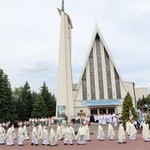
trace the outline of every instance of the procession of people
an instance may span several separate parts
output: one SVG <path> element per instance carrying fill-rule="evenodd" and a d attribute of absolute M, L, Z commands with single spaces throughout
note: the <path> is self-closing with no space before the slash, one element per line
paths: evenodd
<path fill-rule="evenodd" d="M 27 140 L 31 140 L 31 146 L 46 145 L 55 146 L 59 145 L 57 141 L 63 141 L 64 146 L 65 145 L 72 145 L 76 143 L 76 144 L 81 145 L 85 145 L 90 141 L 94 139 L 94 136 L 98 141 L 111 140 L 117 140 L 118 143 L 121 144 L 127 143 L 127 139 L 133 141 L 137 139 L 137 129 L 134 120 L 128 120 L 124 126 L 123 122 L 121 120 L 119 121 L 114 121 L 118 123 L 113 123 L 113 119 L 107 118 L 106 121 L 99 120 L 98 123 L 93 123 L 98 125 L 96 133 L 94 130 L 94 133 L 91 139 L 91 133 L 93 133 L 92 128 L 88 127 L 90 126 L 89 120 L 88 122 L 85 118 L 80 124 L 78 130 L 75 131 L 72 122 L 66 123 L 58 122 L 56 125 L 52 124 L 48 124 L 41 122 L 38 123 L 36 122 L 30 124 L 30 122 L 19 122 L 18 125 L 19 127 L 15 129 L 13 124 L 9 123 L 8 124 L 2 123 L 0 123 L 0 145 L 4 145 L 13 146 L 15 142 L 13 141 L 17 140 L 18 147 L 19 146 L 23 146 L 25 141 Z M 146 121 L 143 123 L 142 136 L 143 140 L 146 142 L 150 142 L 150 136 L 149 125 Z M 112 117 L 116 118 L 116 115 Z M 29 130 L 30 127 L 30 132 Z"/>

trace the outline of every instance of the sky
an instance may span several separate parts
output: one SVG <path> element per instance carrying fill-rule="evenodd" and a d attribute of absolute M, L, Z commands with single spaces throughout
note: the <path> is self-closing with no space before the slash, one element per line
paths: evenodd
<path fill-rule="evenodd" d="M 83 68 L 85 57 L 87 53 L 95 23 L 97 23 L 109 48 L 111 54 L 124 81 L 134 82 L 137 87 L 146 87 L 150 89 L 150 0 L 81 0 L 65 0 L 65 12 L 69 14 L 73 22 L 72 39 L 72 66 L 74 83 L 77 83 L 80 77 L 82 68 Z M 0 0 L 0 68 L 7 74 L 12 87 L 13 88 L 23 86 L 27 80 L 31 88 L 30 89 L 38 92 L 44 81 L 45 81 L 51 92 L 56 94 L 57 82 L 57 68 L 58 60 L 60 25 L 60 17 L 57 8 L 61 8 L 61 0 Z"/>

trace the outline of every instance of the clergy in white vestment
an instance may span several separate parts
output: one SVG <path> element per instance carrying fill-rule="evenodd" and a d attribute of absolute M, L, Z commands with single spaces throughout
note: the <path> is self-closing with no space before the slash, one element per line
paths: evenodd
<path fill-rule="evenodd" d="M 107 116 L 107 121 L 108 123 L 112 123 L 112 116 L 113 115 L 109 114 Z"/>
<path fill-rule="evenodd" d="M 51 147 L 52 146 L 56 146 L 58 141 L 54 130 L 55 129 L 51 128 L 50 133 L 49 142 Z"/>
<path fill-rule="evenodd" d="M 146 121 L 143 125 L 142 136 L 145 142 L 150 142 L 150 136 L 149 125 Z"/>
<path fill-rule="evenodd" d="M 126 123 L 126 131 L 129 137 L 129 130 L 131 122 L 128 120 Z"/>
<path fill-rule="evenodd" d="M 104 113 L 102 116 L 102 125 L 106 125 L 106 115 Z"/>
<path fill-rule="evenodd" d="M 41 124 L 41 122 L 38 126 L 37 133 L 38 131 L 38 138 L 41 139 L 42 139 L 43 132 L 43 128 Z"/>
<path fill-rule="evenodd" d="M 87 121 L 84 125 L 85 129 L 86 136 L 85 134 L 86 141 L 91 141 L 90 136 L 90 134 L 88 122 Z"/>
<path fill-rule="evenodd" d="M 131 121 L 129 128 L 129 139 L 131 140 L 135 140 L 136 138 L 137 131 L 134 125 L 133 121 Z"/>
<path fill-rule="evenodd" d="M 0 145 L 4 145 L 5 143 L 5 130 L 2 125 L 1 123 L 0 126 Z"/>
<path fill-rule="evenodd" d="M 26 122 L 23 127 L 24 135 L 24 140 L 29 140 L 30 138 L 29 139 L 29 134 L 27 129 Z"/>
<path fill-rule="evenodd" d="M 23 124 L 20 124 L 20 127 L 18 129 L 18 144 L 19 146 L 23 146 L 24 136 Z"/>
<path fill-rule="evenodd" d="M 72 134 L 72 140 L 76 140 L 75 132 L 74 128 L 70 125 L 70 130 Z"/>
<path fill-rule="evenodd" d="M 102 124 L 102 121 L 103 119 L 101 114 L 99 114 L 98 117 L 98 123 L 101 124 Z"/>
<path fill-rule="evenodd" d="M 9 124 L 9 127 L 7 131 L 6 138 L 6 145 L 11 146 L 15 145 L 14 144 L 14 139 L 13 132 L 15 131 L 13 131 L 11 126 Z"/>
<path fill-rule="evenodd" d="M 113 120 L 114 126 L 117 126 L 118 121 L 118 117 L 114 112 L 113 115 Z"/>
<path fill-rule="evenodd" d="M 86 144 L 86 131 L 85 126 L 82 125 L 84 124 L 81 124 L 78 130 L 77 139 L 77 144 L 80 145 Z"/>
<path fill-rule="evenodd" d="M 16 135 L 14 125 L 13 123 L 12 126 L 11 125 L 13 136 L 14 140 L 16 140 Z"/>
<path fill-rule="evenodd" d="M 114 140 L 115 138 L 115 133 L 113 128 L 111 124 L 108 124 L 108 137 L 110 140 Z"/>
<path fill-rule="evenodd" d="M 63 126 L 60 122 L 57 126 L 56 132 L 56 136 L 58 140 L 62 140 L 64 138 L 66 130 L 64 126 L 64 124 Z"/>
<path fill-rule="evenodd" d="M 118 133 L 118 143 L 121 144 L 126 143 L 126 133 L 124 129 L 123 124 L 121 121 L 119 126 Z"/>
<path fill-rule="evenodd" d="M 31 136 L 31 141 L 32 139 L 31 144 L 32 145 L 36 145 L 37 147 L 38 143 L 38 138 L 37 125 L 35 124 L 32 131 Z"/>
<path fill-rule="evenodd" d="M 42 141 L 42 145 L 49 145 L 49 134 L 47 128 L 47 126 L 44 126 L 43 131 Z"/>
<path fill-rule="evenodd" d="M 68 122 L 68 124 L 66 128 L 65 136 L 64 141 L 64 145 L 73 145 L 73 141 L 72 143 L 73 139 L 73 132 L 72 134 L 73 131 L 71 126 Z"/>
<path fill-rule="evenodd" d="M 102 128 L 101 124 L 99 124 L 98 129 L 97 138 L 99 141 L 103 141 L 105 136 L 104 133 L 103 126 Z"/>

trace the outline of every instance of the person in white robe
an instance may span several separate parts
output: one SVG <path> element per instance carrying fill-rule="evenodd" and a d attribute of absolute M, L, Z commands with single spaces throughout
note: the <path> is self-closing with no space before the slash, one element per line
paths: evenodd
<path fill-rule="evenodd" d="M 101 114 L 99 114 L 98 117 L 98 123 L 101 124 L 102 124 L 102 119 L 103 119 Z"/>
<path fill-rule="evenodd" d="M 112 116 L 113 115 L 109 114 L 107 116 L 107 121 L 108 123 L 112 123 Z"/>
<path fill-rule="evenodd" d="M 42 140 L 42 145 L 49 145 L 49 134 L 46 126 L 44 126 Z"/>
<path fill-rule="evenodd" d="M 17 138 L 15 131 L 14 124 L 12 124 L 11 129 L 12 127 L 13 136 L 14 140 L 16 140 L 16 136 Z"/>
<path fill-rule="evenodd" d="M 150 136 L 149 125 L 146 121 L 143 125 L 142 136 L 145 142 L 150 142 Z"/>
<path fill-rule="evenodd" d="M 108 127 L 108 137 L 110 140 L 114 140 L 115 138 L 115 133 L 113 128 L 111 124 L 109 124 Z"/>
<path fill-rule="evenodd" d="M 102 116 L 102 124 L 105 125 L 106 125 L 106 115 L 104 113 Z"/>
<path fill-rule="evenodd" d="M 29 140 L 30 139 L 29 136 L 28 130 L 26 124 L 26 122 L 23 127 L 24 135 L 24 140 Z"/>
<path fill-rule="evenodd" d="M 119 126 L 118 133 L 118 143 L 121 144 L 126 143 L 126 133 L 124 129 L 123 124 L 121 121 Z"/>
<path fill-rule="evenodd" d="M 56 132 L 56 136 L 58 140 L 62 140 L 64 138 L 66 130 L 64 126 L 64 124 L 63 126 L 60 122 L 57 126 Z"/>
<path fill-rule="evenodd" d="M 42 139 L 43 131 L 43 129 L 41 123 L 38 125 L 38 131 L 37 129 L 38 133 L 38 138 L 41 139 Z"/>
<path fill-rule="evenodd" d="M 97 138 L 99 141 L 103 141 L 105 136 L 103 128 L 101 125 L 102 124 L 99 124 L 98 129 Z"/>
<path fill-rule="evenodd" d="M 50 133 L 49 140 L 50 146 L 57 146 L 57 142 L 58 142 L 55 132 L 53 128 L 51 128 Z"/>
<path fill-rule="evenodd" d="M 38 146 L 38 138 L 37 125 L 35 124 L 32 131 L 31 136 L 31 141 L 32 139 L 31 144 L 31 145 L 35 145 Z"/>
<path fill-rule="evenodd" d="M 113 116 L 113 120 L 114 126 L 117 126 L 118 120 L 118 118 L 116 114 L 114 112 Z"/>
<path fill-rule="evenodd" d="M 129 130 L 131 122 L 128 120 L 126 123 L 126 132 L 129 137 Z"/>
<path fill-rule="evenodd" d="M 82 125 L 84 124 L 81 124 L 78 130 L 77 139 L 77 144 L 80 145 L 86 144 L 86 131 L 85 126 Z"/>
<path fill-rule="evenodd" d="M 6 138 L 6 145 L 11 146 L 15 145 L 14 144 L 14 139 L 13 132 L 15 131 L 13 131 L 11 126 L 10 125 L 7 131 Z"/>
<path fill-rule="evenodd" d="M 83 125 L 85 126 L 85 130 L 86 136 L 85 134 L 86 138 L 85 136 L 86 140 L 87 141 L 91 141 L 89 128 L 88 122 L 87 122 Z"/>
<path fill-rule="evenodd" d="M 5 130 L 2 125 L 1 123 L 0 126 L 0 145 L 4 145 L 5 143 Z"/>
<path fill-rule="evenodd" d="M 137 131 L 134 125 L 133 121 L 131 121 L 129 128 L 129 139 L 131 140 L 135 140 L 136 138 Z"/>
<path fill-rule="evenodd" d="M 72 134 L 73 131 L 71 126 L 68 122 L 68 125 L 67 125 L 64 139 L 64 145 L 73 145 L 73 141 L 72 143 L 73 139 L 73 132 Z"/>
<path fill-rule="evenodd" d="M 18 144 L 19 146 L 23 146 L 24 136 L 23 124 L 20 124 L 20 127 L 18 129 Z"/>
<path fill-rule="evenodd" d="M 70 131 L 72 135 L 72 140 L 76 140 L 75 132 L 74 128 L 70 125 Z"/>

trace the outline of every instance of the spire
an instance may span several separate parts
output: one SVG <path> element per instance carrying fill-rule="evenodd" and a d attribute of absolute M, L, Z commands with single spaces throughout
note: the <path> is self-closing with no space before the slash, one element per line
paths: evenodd
<path fill-rule="evenodd" d="M 64 0 L 62 0 L 62 11 L 64 11 Z"/>

